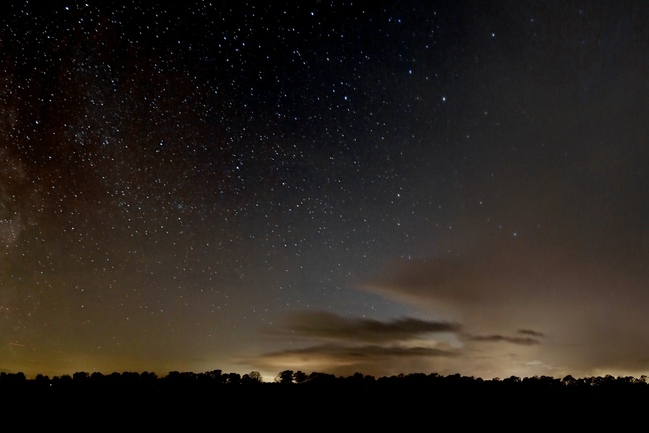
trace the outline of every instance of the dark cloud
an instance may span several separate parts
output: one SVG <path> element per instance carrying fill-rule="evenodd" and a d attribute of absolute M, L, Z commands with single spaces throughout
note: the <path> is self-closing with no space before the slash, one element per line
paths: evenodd
<path fill-rule="evenodd" d="M 274 330 L 272 336 L 291 342 L 299 348 L 280 351 L 273 351 L 240 361 L 261 370 L 286 369 L 299 369 L 309 371 L 326 371 L 345 375 L 360 371 L 367 374 L 380 375 L 427 371 L 454 373 L 460 371 L 468 373 L 474 370 L 476 364 L 482 365 L 486 376 L 494 367 L 490 364 L 521 363 L 520 353 L 511 350 L 512 346 L 523 349 L 540 345 L 544 333 L 529 329 L 521 329 L 513 333 L 483 334 L 466 331 L 464 325 L 456 321 L 434 320 L 423 320 L 407 317 L 383 321 L 359 317 L 347 317 L 322 311 L 302 311 L 285 316 L 285 326 L 280 331 Z M 485 343 L 490 345 L 489 352 L 485 352 Z"/>
<path fill-rule="evenodd" d="M 374 375 L 386 375 L 397 374 L 407 371 L 417 372 L 429 369 L 433 359 L 454 359 L 458 355 L 456 350 L 449 348 L 436 348 L 416 346 L 412 347 L 372 345 L 357 345 L 327 344 L 313 346 L 305 348 L 268 353 L 249 359 L 240 359 L 241 363 L 254 366 L 262 370 L 275 371 L 279 369 L 291 369 L 307 371 L 324 371 L 346 376 L 358 371 Z"/>
<path fill-rule="evenodd" d="M 273 336 L 290 341 L 303 347 L 280 351 L 274 351 L 240 361 L 245 364 L 251 365 L 258 369 L 271 371 L 278 369 L 299 369 L 307 371 L 324 371 L 345 375 L 359 371 L 374 375 L 402 373 L 406 371 L 414 372 L 428 370 L 434 365 L 439 366 L 434 360 L 456 359 L 462 349 L 455 343 L 463 327 L 457 322 L 424 320 L 408 317 L 383 321 L 358 317 L 346 317 L 322 311 L 304 311 L 287 315 L 284 328 L 280 331 L 273 330 Z"/>
<path fill-rule="evenodd" d="M 499 335 L 490 335 L 486 336 L 473 336 L 469 337 L 470 340 L 478 342 L 506 342 L 519 345 L 535 345 L 540 344 L 540 341 L 536 339 L 527 337 L 515 337 Z"/>
<path fill-rule="evenodd" d="M 520 329 L 518 332 L 519 334 L 526 335 L 533 337 L 544 337 L 544 334 L 539 332 L 527 329 Z"/>
<path fill-rule="evenodd" d="M 402 341 L 407 340 L 431 333 L 458 332 L 461 327 L 458 323 L 419 320 L 414 318 L 402 318 L 384 322 L 368 318 L 346 317 L 322 311 L 318 312 L 308 312 L 294 313 L 288 317 L 287 327 L 291 330 L 312 338 L 331 340 L 352 341 L 357 343 L 364 342 L 379 342 Z"/>
<path fill-rule="evenodd" d="M 310 356 L 319 356 L 335 358 L 339 360 L 347 360 L 392 357 L 429 356 L 438 357 L 440 356 L 451 357 L 458 355 L 454 352 L 449 350 L 421 347 L 408 347 L 386 346 L 373 345 L 355 346 L 331 345 L 321 345 L 295 350 L 288 350 L 267 355 L 269 357 L 276 357 L 295 356 L 299 357 Z"/>

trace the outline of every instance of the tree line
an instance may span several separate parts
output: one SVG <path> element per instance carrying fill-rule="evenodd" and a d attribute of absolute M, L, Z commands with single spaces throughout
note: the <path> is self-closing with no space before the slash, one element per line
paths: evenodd
<path fill-rule="evenodd" d="M 462 427 L 509 424 L 513 428 L 545 422 L 554 427 L 564 414 L 575 429 L 582 432 L 586 422 L 599 427 L 602 420 L 612 417 L 618 423 L 644 411 L 649 400 L 649 381 L 646 376 L 638 377 L 610 375 L 578 378 L 569 375 L 559 378 L 548 376 L 516 377 L 485 379 L 457 374 L 448 375 L 417 373 L 377 377 L 358 372 L 349 376 L 338 376 L 322 372 L 283 370 L 270 380 L 265 380 L 256 370 L 244 375 L 213 370 L 200 373 L 172 371 L 162 377 L 150 372 L 116 372 L 109 374 L 81 372 L 53 377 L 42 375 L 29 379 L 22 373 L 0 373 L 0 401 L 6 414 L 28 409 L 43 419 L 60 419 L 61 414 L 73 413 L 96 419 L 130 422 L 134 418 L 148 428 L 154 421 L 165 427 L 172 421 L 197 423 L 212 422 L 217 412 L 223 420 L 238 413 L 238 419 L 245 423 L 308 418 L 309 422 L 328 422 L 336 425 L 353 420 L 363 427 L 373 425 L 378 429 L 385 428 L 385 421 L 397 422 L 400 428 L 416 427 L 421 420 L 433 421 L 449 417 Z"/>
<path fill-rule="evenodd" d="M 90 373 L 83 371 L 51 377 L 39 374 L 33 379 L 28 379 L 23 372 L 14 373 L 0 372 L 0 389 L 4 386 L 34 385 L 48 387 L 60 386 L 121 385 L 127 386 L 134 385 L 144 386 L 158 384 L 183 385 L 268 385 L 272 384 L 293 385 L 337 385 L 367 387 L 375 387 L 395 385 L 414 386 L 492 387 L 509 388 L 513 387 L 524 388 L 528 387 L 550 389 L 649 389 L 649 379 L 645 374 L 639 377 L 610 375 L 576 378 L 570 375 L 560 378 L 545 375 L 528 377 L 511 376 L 504 379 L 496 378 L 490 379 L 456 374 L 448 375 L 416 373 L 377 377 L 357 372 L 349 376 L 342 376 L 321 372 L 312 372 L 308 374 L 302 371 L 283 370 L 271 381 L 265 381 L 257 370 L 243 375 L 233 372 L 227 373 L 217 369 L 200 373 L 172 371 L 163 377 L 151 372 L 128 372 L 105 374 L 98 372 Z"/>

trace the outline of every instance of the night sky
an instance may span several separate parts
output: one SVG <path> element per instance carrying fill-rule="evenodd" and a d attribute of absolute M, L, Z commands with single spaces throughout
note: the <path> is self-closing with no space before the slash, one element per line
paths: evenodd
<path fill-rule="evenodd" d="M 643 2 L 407 1 L 193 2 L 89 2 L 2 2 L 0 14 L 0 371 L 55 375 L 77 372 L 174 371 L 260 372 L 267 380 L 286 369 L 347 375 L 357 372 L 378 376 L 417 372 L 491 377 L 641 375 L 649 373 L 649 5 Z"/>

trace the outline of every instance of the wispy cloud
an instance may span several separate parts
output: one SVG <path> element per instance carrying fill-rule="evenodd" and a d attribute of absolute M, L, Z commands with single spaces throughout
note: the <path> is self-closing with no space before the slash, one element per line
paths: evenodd
<path fill-rule="evenodd" d="M 408 317 L 384 322 L 372 319 L 355 317 L 345 317 L 326 312 L 319 311 L 317 312 L 302 312 L 289 315 L 286 326 L 290 330 L 311 338 L 338 341 L 352 341 L 357 343 L 366 342 L 391 342 L 408 340 L 422 335 L 449 332 L 456 332 L 462 329 L 460 325 L 452 322 L 426 321 Z"/>
<path fill-rule="evenodd" d="M 324 344 L 304 348 L 267 353 L 250 358 L 239 360 L 244 364 L 252 364 L 262 370 L 276 371 L 286 369 L 302 370 L 306 372 L 321 371 L 344 376 L 350 375 L 356 372 L 363 372 L 364 374 L 385 375 L 397 374 L 404 371 L 423 371 L 429 368 L 431 359 L 452 359 L 458 356 L 457 351 L 451 348 L 417 347 L 402 347 L 394 345 L 360 345 Z"/>
<path fill-rule="evenodd" d="M 470 336 L 469 339 L 473 341 L 482 342 L 506 342 L 519 345 L 535 345 L 540 344 L 540 340 L 527 337 L 515 337 L 499 335 L 487 335 L 485 336 Z"/>
<path fill-rule="evenodd" d="M 646 271 L 640 271 L 634 258 L 608 251 L 592 251 L 583 247 L 589 241 L 569 238 L 563 240 L 558 236 L 545 239 L 530 235 L 527 239 L 513 238 L 490 240 L 480 239 L 457 254 L 416 261 L 398 262 L 382 275 L 362 285 L 363 290 L 404 302 L 442 318 L 462 324 L 463 333 L 460 337 L 465 344 L 504 343 L 521 348 L 508 353 L 502 349 L 481 352 L 481 359 L 489 358 L 494 361 L 501 356 L 512 356 L 520 363 L 527 356 L 529 366 L 540 360 L 542 365 L 552 365 L 569 374 L 598 374 L 603 371 L 637 375 L 643 373 L 649 353 L 644 343 L 649 337 L 649 331 L 644 324 L 646 320 L 645 306 L 649 303 L 649 293 L 646 289 Z M 478 355 L 465 347 L 464 355 L 474 357 Z"/>
<path fill-rule="evenodd" d="M 368 318 L 343 316 L 321 311 L 304 311 L 287 315 L 283 326 L 274 336 L 286 339 L 298 348 L 266 353 L 239 361 L 265 370 L 282 369 L 299 369 L 307 371 L 324 371 L 344 375 L 359 371 L 375 375 L 385 375 L 420 371 L 457 372 L 473 357 L 484 358 L 483 345 L 488 344 L 492 347 L 501 343 L 505 351 L 508 344 L 519 346 L 529 346 L 541 344 L 542 333 L 530 330 L 521 330 L 511 334 L 498 334 L 480 335 L 467 332 L 459 322 L 432 320 L 423 320 L 411 317 L 405 317 L 383 321 Z"/>

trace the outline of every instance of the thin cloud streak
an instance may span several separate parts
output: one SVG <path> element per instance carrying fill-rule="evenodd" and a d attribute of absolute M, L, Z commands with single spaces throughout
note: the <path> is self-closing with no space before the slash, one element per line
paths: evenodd
<path fill-rule="evenodd" d="M 476 336 L 470 337 L 470 340 L 478 342 L 506 342 L 514 344 L 523 345 L 535 345 L 540 344 L 539 340 L 531 338 L 519 337 L 511 337 L 500 335 L 489 335 L 487 336 Z"/>
<path fill-rule="evenodd" d="M 407 340 L 424 334 L 450 332 L 458 332 L 461 328 L 460 324 L 449 322 L 424 321 L 412 318 L 403 318 L 384 322 L 372 319 L 344 317 L 323 311 L 316 312 L 300 312 L 288 316 L 287 327 L 291 330 L 310 337 L 331 340 L 361 342 L 386 342 Z"/>
<path fill-rule="evenodd" d="M 458 352 L 449 348 L 409 347 L 371 345 L 348 346 L 337 344 L 325 344 L 300 349 L 280 351 L 264 354 L 250 358 L 239 359 L 240 364 L 253 365 L 261 370 L 274 371 L 287 369 L 300 370 L 307 372 L 319 371 L 338 375 L 347 376 L 357 372 L 374 375 L 389 375 L 402 373 L 403 369 L 412 366 L 409 370 L 414 372 L 423 370 L 431 363 L 431 359 L 454 358 L 458 356 Z"/>

